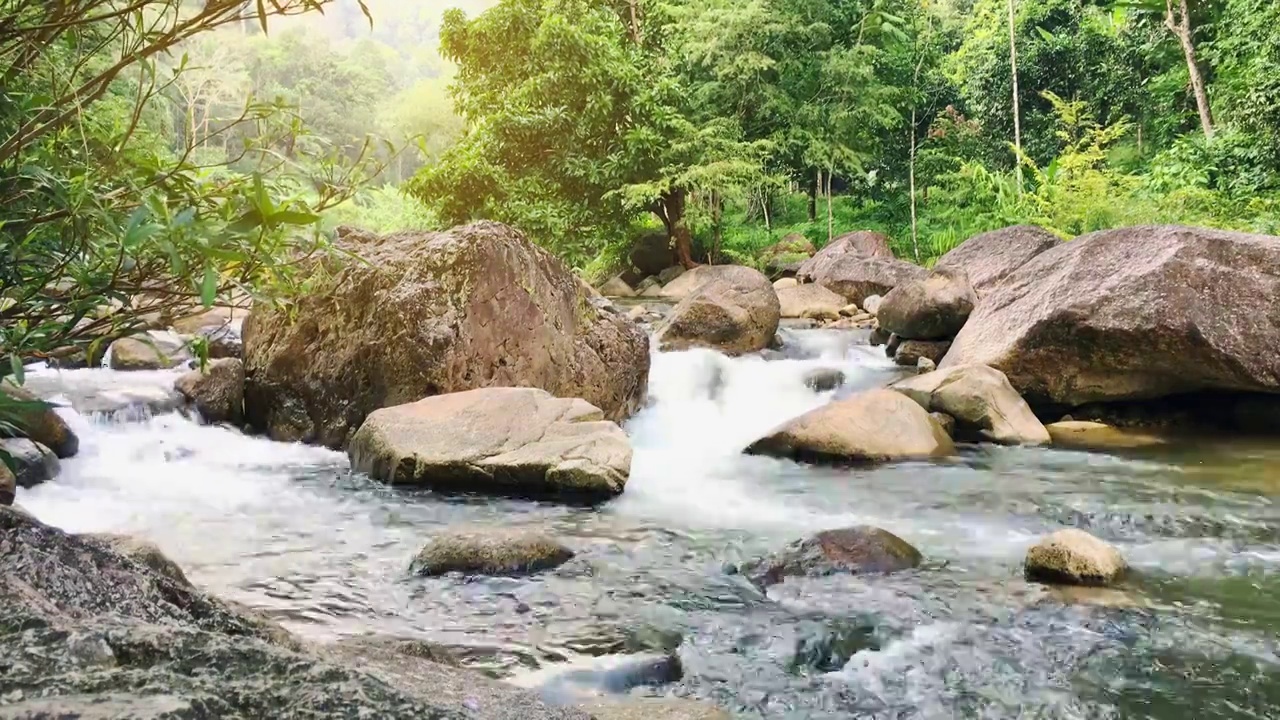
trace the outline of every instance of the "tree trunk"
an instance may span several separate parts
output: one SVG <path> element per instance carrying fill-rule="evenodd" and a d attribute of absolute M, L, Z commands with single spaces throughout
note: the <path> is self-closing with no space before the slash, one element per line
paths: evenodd
<path fill-rule="evenodd" d="M 1179 9 L 1175 15 L 1174 0 L 1166 0 L 1165 26 L 1177 37 L 1181 45 L 1188 68 L 1191 85 L 1203 131 L 1207 138 L 1212 138 L 1214 134 L 1214 124 L 1203 76 L 1198 65 L 1189 9 L 1188 0 L 1178 0 Z"/>
<path fill-rule="evenodd" d="M 1016 155 L 1015 173 L 1017 182 L 1017 189 L 1020 195 L 1023 187 L 1021 128 L 1019 88 L 1016 45 L 1016 0 L 1008 0 L 1010 53 L 1012 88 L 1012 102 Z"/>
<path fill-rule="evenodd" d="M 660 216 L 667 228 L 669 241 L 676 252 L 678 262 L 688 270 L 698 265 L 692 258 L 692 238 L 686 222 L 686 210 L 687 192 L 682 189 L 675 189 L 665 194 L 660 202 L 663 212 Z"/>
<path fill-rule="evenodd" d="M 821 181 L 821 171 L 815 170 L 814 177 L 808 188 L 808 221 L 812 223 L 817 221 L 817 198 L 820 191 Z"/>

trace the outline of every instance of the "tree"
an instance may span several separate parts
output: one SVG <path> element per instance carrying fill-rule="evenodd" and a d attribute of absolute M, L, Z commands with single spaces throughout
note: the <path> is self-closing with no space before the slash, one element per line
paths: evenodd
<path fill-rule="evenodd" d="M 1177 37 L 1183 52 L 1187 66 L 1192 90 L 1204 135 L 1210 139 L 1214 135 L 1214 123 L 1206 86 L 1197 59 L 1194 32 L 1188 0 L 1165 0 L 1165 10 L 1164 23 L 1167 29 Z"/>

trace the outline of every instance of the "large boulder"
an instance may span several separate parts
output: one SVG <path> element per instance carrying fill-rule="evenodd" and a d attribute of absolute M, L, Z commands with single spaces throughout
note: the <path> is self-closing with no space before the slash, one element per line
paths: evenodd
<path fill-rule="evenodd" d="M 52 479 L 56 476 L 60 468 L 59 460 L 52 450 L 41 444 L 26 438 L 0 438 L 0 452 L 8 455 L 15 467 L 14 479 L 18 487 L 30 488 Z"/>
<path fill-rule="evenodd" d="M 601 285 L 598 292 L 607 297 L 615 297 L 626 298 L 633 297 L 638 293 L 619 275 L 611 278 Z"/>
<path fill-rule="evenodd" d="M 951 454 L 954 448 L 951 440 L 933 418 L 920 406 L 903 395 L 889 390 L 879 389 L 864 392 L 828 404 L 791 421 L 751 445 L 746 453 L 792 458 L 804 461 L 872 462 L 940 457 Z"/>
<path fill-rule="evenodd" d="M 807 284 L 776 290 L 782 318 L 816 318 L 833 319 L 839 317 L 842 309 L 848 304 L 843 297 L 822 286 L 813 284 Z"/>
<path fill-rule="evenodd" d="M 1151 399 L 1200 391 L 1235 391 L 1280 393 L 1280 355 L 1266 349 L 1280 346 L 1280 320 L 1275 299 L 1280 296 L 1280 238 L 1174 226 L 1128 228 L 1089 234 L 1040 254 L 1005 279 L 982 300 L 940 366 L 944 368 L 977 363 L 1001 370 L 1032 406 L 1073 407 L 1089 403 Z"/>
<path fill-rule="evenodd" d="M 922 268 L 908 262 L 886 257 L 868 257 L 853 253 L 847 253 L 833 260 L 812 275 L 812 281 L 841 295 L 848 301 L 863 306 L 867 298 L 876 295 L 885 296 L 897 286 L 916 280 L 923 280 L 929 273 Z M 878 310 L 883 313 L 883 302 Z"/>
<path fill-rule="evenodd" d="M 90 533 L 76 536 L 88 542 L 100 544 L 121 555 L 142 565 L 159 574 L 189 588 L 193 587 L 181 567 L 167 556 L 152 542 L 135 536 L 109 533 Z"/>
<path fill-rule="evenodd" d="M 916 402 L 925 410 L 947 414 L 956 419 L 956 433 L 964 439 L 1014 445 L 1047 445 L 1051 436 L 1002 373 L 989 367 L 978 365 L 965 365 L 931 372 L 901 381 L 891 386 Z"/>
<path fill-rule="evenodd" d="M 919 551 L 901 538 L 885 530 L 870 525 L 820 531 L 815 536 L 792 543 L 777 553 L 745 563 L 735 570 L 760 588 L 781 582 L 787 576 L 822 576 L 840 573 L 859 574 L 884 574 L 913 568 L 919 565 L 922 557 Z"/>
<path fill-rule="evenodd" d="M 26 389 L 15 387 L 5 382 L 0 382 L 0 393 L 5 396 L 0 402 L 15 428 L 17 437 L 25 437 L 50 449 L 60 458 L 68 458 L 75 455 L 79 448 L 79 439 L 66 422 L 53 408 L 54 406 Z"/>
<path fill-rule="evenodd" d="M 758 257 L 765 271 L 773 278 L 784 277 L 793 277 L 808 259 L 812 257 L 817 251 L 812 242 L 801 233 L 790 233 L 776 243 L 761 250 Z"/>
<path fill-rule="evenodd" d="M 484 491 L 523 496 L 556 496 L 591 500 L 609 498 L 622 492 L 630 471 L 632 452 L 626 434 L 614 423 L 605 420 L 601 410 L 580 399 L 559 399 L 538 388 L 486 388 L 426 398 L 415 403 L 379 409 L 368 416 L 349 445 L 352 468 L 390 484 L 409 484 L 449 491 Z"/>
<path fill-rule="evenodd" d="M 109 358 L 108 364 L 111 369 L 126 371 L 167 369 L 179 366 L 192 360 L 193 356 L 188 338 L 172 332 L 162 331 L 149 331 L 138 335 L 119 339 L 112 343 L 108 352 Z"/>
<path fill-rule="evenodd" d="M 677 260 L 670 244 L 670 240 L 665 233 L 649 233 L 638 239 L 629 255 L 629 259 L 633 267 L 643 276 L 656 276 L 665 269 L 675 264 Z"/>
<path fill-rule="evenodd" d="M 965 324 L 977 303 L 978 299 L 964 271 L 959 269 L 936 269 L 926 277 L 901 284 L 890 291 L 879 304 L 875 313 L 881 327 L 907 340 L 947 340 L 955 337 Z"/>
<path fill-rule="evenodd" d="M 869 231 L 854 231 L 834 238 L 829 242 L 811 258 L 803 263 L 797 271 L 797 276 L 803 282 L 816 281 L 817 276 L 823 272 L 836 260 L 845 256 L 894 258 L 888 237 L 880 233 Z"/>
<path fill-rule="evenodd" d="M 256 308 L 245 325 L 246 417 L 250 424 L 280 440 L 301 440 L 340 448 L 371 411 L 435 395 L 483 387 L 524 386 L 541 388 L 557 396 L 583 398 L 617 421 L 638 409 L 646 391 L 650 343 L 642 330 L 584 284 L 563 263 L 513 229 L 494 222 L 480 222 L 441 233 L 409 232 L 380 237 L 355 231 L 340 232 L 337 247 L 361 260 L 331 260 L 330 278 L 286 308 Z"/>
<path fill-rule="evenodd" d="M 242 361 L 233 357 L 211 361 L 203 370 L 197 369 L 183 375 L 175 382 L 175 388 L 190 402 L 207 422 L 239 424 L 243 418 L 243 409 L 245 374 Z"/>
<path fill-rule="evenodd" d="M 703 282 L 675 307 L 654 333 L 661 350 L 668 351 L 704 347 L 735 355 L 759 351 L 768 347 L 776 334 L 780 319 L 780 306 L 778 296 L 768 279 L 755 269 L 739 266 L 703 266 L 687 273 L 672 284 L 680 283 L 693 274 L 701 274 Z"/>
<path fill-rule="evenodd" d="M 410 570 L 415 575 L 436 576 L 454 572 L 469 574 L 495 576 L 513 576 L 530 574 L 559 566 L 574 556 L 574 552 L 552 537 L 536 532 L 478 528 L 469 530 L 447 531 L 436 535 L 420 550 L 411 563 Z"/>
<path fill-rule="evenodd" d="M 1028 580 L 1053 584 L 1100 586 L 1111 585 L 1127 571 L 1127 564 L 1118 549 L 1082 530 L 1072 528 L 1058 531 L 1041 540 L 1027 552 L 1025 563 L 1025 575 Z"/>
<path fill-rule="evenodd" d="M 1010 274 L 1038 255 L 1061 244 L 1061 239 L 1049 232 L 1035 225 L 1021 225 L 983 233 L 970 238 L 944 255 L 935 264 L 935 269 L 959 270 L 966 273 L 971 284 L 979 296 L 983 296 Z"/>
<path fill-rule="evenodd" d="M 720 269 L 728 266 L 701 265 L 676 275 L 665 283 L 663 283 L 660 292 L 660 296 L 678 301 L 687 297 L 704 284 L 718 276 Z"/>

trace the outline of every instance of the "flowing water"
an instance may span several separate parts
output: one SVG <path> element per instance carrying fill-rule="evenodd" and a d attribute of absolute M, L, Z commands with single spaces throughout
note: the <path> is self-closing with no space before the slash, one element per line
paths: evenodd
<path fill-rule="evenodd" d="M 18 501 L 44 521 L 75 531 L 121 531 L 151 538 L 208 591 L 264 609 L 296 632 L 320 641 L 367 633 L 417 637 L 449 645 L 474 667 L 516 679 L 588 656 L 674 648 L 684 665 L 684 680 L 649 691 L 713 700 L 743 718 L 1277 718 L 1280 707 L 1280 445 L 1197 443 L 1127 455 L 993 447 L 967 448 L 953 461 L 855 469 L 825 469 L 742 455 L 741 448 L 776 425 L 832 398 L 805 387 L 806 371 L 839 367 L 848 380 L 841 392 L 890 382 L 897 371 L 855 334 L 793 330 L 785 359 L 729 358 L 703 351 L 654 355 L 650 405 L 628 424 L 636 455 L 625 495 L 596 509 L 386 488 L 349 472 L 345 456 L 322 449 L 274 443 L 168 414 L 84 417 L 67 412 L 81 434 L 82 449 L 54 482 L 20 493 Z M 724 567 L 821 529 L 857 523 L 881 525 L 915 544 L 928 559 L 920 570 L 885 577 L 788 580 L 762 596 Z M 409 578 L 407 562 L 434 531 L 455 525 L 529 526 L 554 532 L 579 553 L 558 571 L 521 579 Z M 1066 593 L 1029 585 L 1020 578 L 1020 559 L 1034 539 L 1063 526 L 1079 526 L 1119 546 L 1137 571 L 1119 591 Z M 62 374 L 64 385 L 144 386 L 154 392 L 173 381 L 169 373 L 116 375 L 93 369 Z"/>

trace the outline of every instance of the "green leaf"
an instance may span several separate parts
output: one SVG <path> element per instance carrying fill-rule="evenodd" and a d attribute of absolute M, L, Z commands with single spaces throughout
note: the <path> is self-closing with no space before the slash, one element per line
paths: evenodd
<path fill-rule="evenodd" d="M 215 298 L 218 284 L 218 274 L 216 270 L 212 265 L 208 265 L 205 269 L 201 289 L 201 300 L 203 305 L 206 309 L 212 306 Z"/>
<path fill-rule="evenodd" d="M 10 354 L 10 360 L 11 370 L 16 384 L 21 385 L 25 383 L 25 370 L 21 358 L 16 354 Z"/>
<path fill-rule="evenodd" d="M 264 0 L 257 0 L 257 11 L 262 31 L 264 35 L 268 34 L 267 11 Z"/>
<path fill-rule="evenodd" d="M 281 211 L 270 215 L 267 219 L 268 224 L 274 226 L 280 224 L 284 224 L 300 226 L 308 226 L 316 223 L 321 219 L 320 216 L 312 213 L 300 211 Z"/>
<path fill-rule="evenodd" d="M 1056 36 L 1042 27 L 1036 25 L 1036 29 L 1041 38 L 1048 42 L 1052 42 L 1056 40 Z"/>

